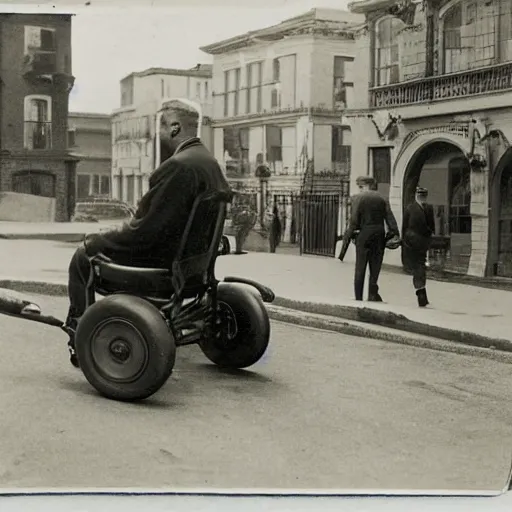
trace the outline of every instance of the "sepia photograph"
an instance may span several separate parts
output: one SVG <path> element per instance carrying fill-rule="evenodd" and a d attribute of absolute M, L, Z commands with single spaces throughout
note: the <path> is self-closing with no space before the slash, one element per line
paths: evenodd
<path fill-rule="evenodd" d="M 292 494 L 403 493 L 502 493 L 510 483 L 512 454 L 512 0 L 223 0 L 175 1 L 70 1 L 59 3 L 11 2 L 0 7 L 0 493 L 105 490 Z"/>

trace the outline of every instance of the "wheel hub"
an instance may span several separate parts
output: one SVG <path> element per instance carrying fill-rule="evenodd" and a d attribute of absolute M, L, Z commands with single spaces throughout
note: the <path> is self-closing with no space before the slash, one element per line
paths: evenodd
<path fill-rule="evenodd" d="M 110 344 L 109 350 L 112 356 L 116 361 L 120 363 L 124 363 L 130 358 L 131 352 L 131 347 L 129 343 L 124 340 L 119 339 L 117 340 L 113 340 Z"/>
<path fill-rule="evenodd" d="M 138 377 L 146 368 L 149 358 L 149 351 L 144 337 L 135 326 L 125 319 L 117 318 L 111 318 L 97 326 L 91 337 L 91 356 L 97 371 L 108 381 L 128 383 L 136 381 Z"/>

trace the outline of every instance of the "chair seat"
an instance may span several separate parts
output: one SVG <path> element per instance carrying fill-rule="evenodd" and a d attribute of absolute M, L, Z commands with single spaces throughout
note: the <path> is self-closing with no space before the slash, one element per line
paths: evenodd
<path fill-rule="evenodd" d="M 94 263 L 94 269 L 96 277 L 97 288 L 99 293 L 112 293 L 121 291 L 146 296 L 150 296 L 158 298 L 170 298 L 174 289 L 172 283 L 171 274 L 168 269 L 126 266 L 110 262 L 99 261 Z"/>

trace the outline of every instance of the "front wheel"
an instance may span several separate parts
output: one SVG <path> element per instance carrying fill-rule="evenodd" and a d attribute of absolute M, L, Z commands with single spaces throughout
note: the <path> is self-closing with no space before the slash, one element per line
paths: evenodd
<path fill-rule="evenodd" d="M 268 314 L 261 297 L 244 286 L 228 283 L 219 283 L 217 299 L 218 303 L 218 323 L 215 335 L 208 339 L 201 341 L 199 345 L 206 357 L 215 364 L 221 367 L 236 369 L 246 368 L 253 365 L 261 359 L 268 348 L 271 328 Z"/>
<path fill-rule="evenodd" d="M 79 321 L 75 341 L 76 351 L 80 367 L 89 383 L 102 395 L 110 399 L 121 401 L 133 401 L 147 398 L 159 390 L 171 375 L 175 363 L 176 347 L 174 338 L 159 310 L 144 299 L 124 294 L 114 294 L 99 301 L 90 306 Z"/>

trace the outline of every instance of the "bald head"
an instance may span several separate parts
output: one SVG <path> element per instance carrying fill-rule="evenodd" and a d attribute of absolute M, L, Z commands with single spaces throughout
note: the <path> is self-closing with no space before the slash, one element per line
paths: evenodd
<path fill-rule="evenodd" d="M 199 111 L 189 104 L 179 100 L 172 100 L 164 104 L 160 125 L 160 134 L 161 142 L 167 146 L 172 155 L 178 146 L 185 140 L 197 136 L 199 127 L 199 121 L 200 115 Z"/>

